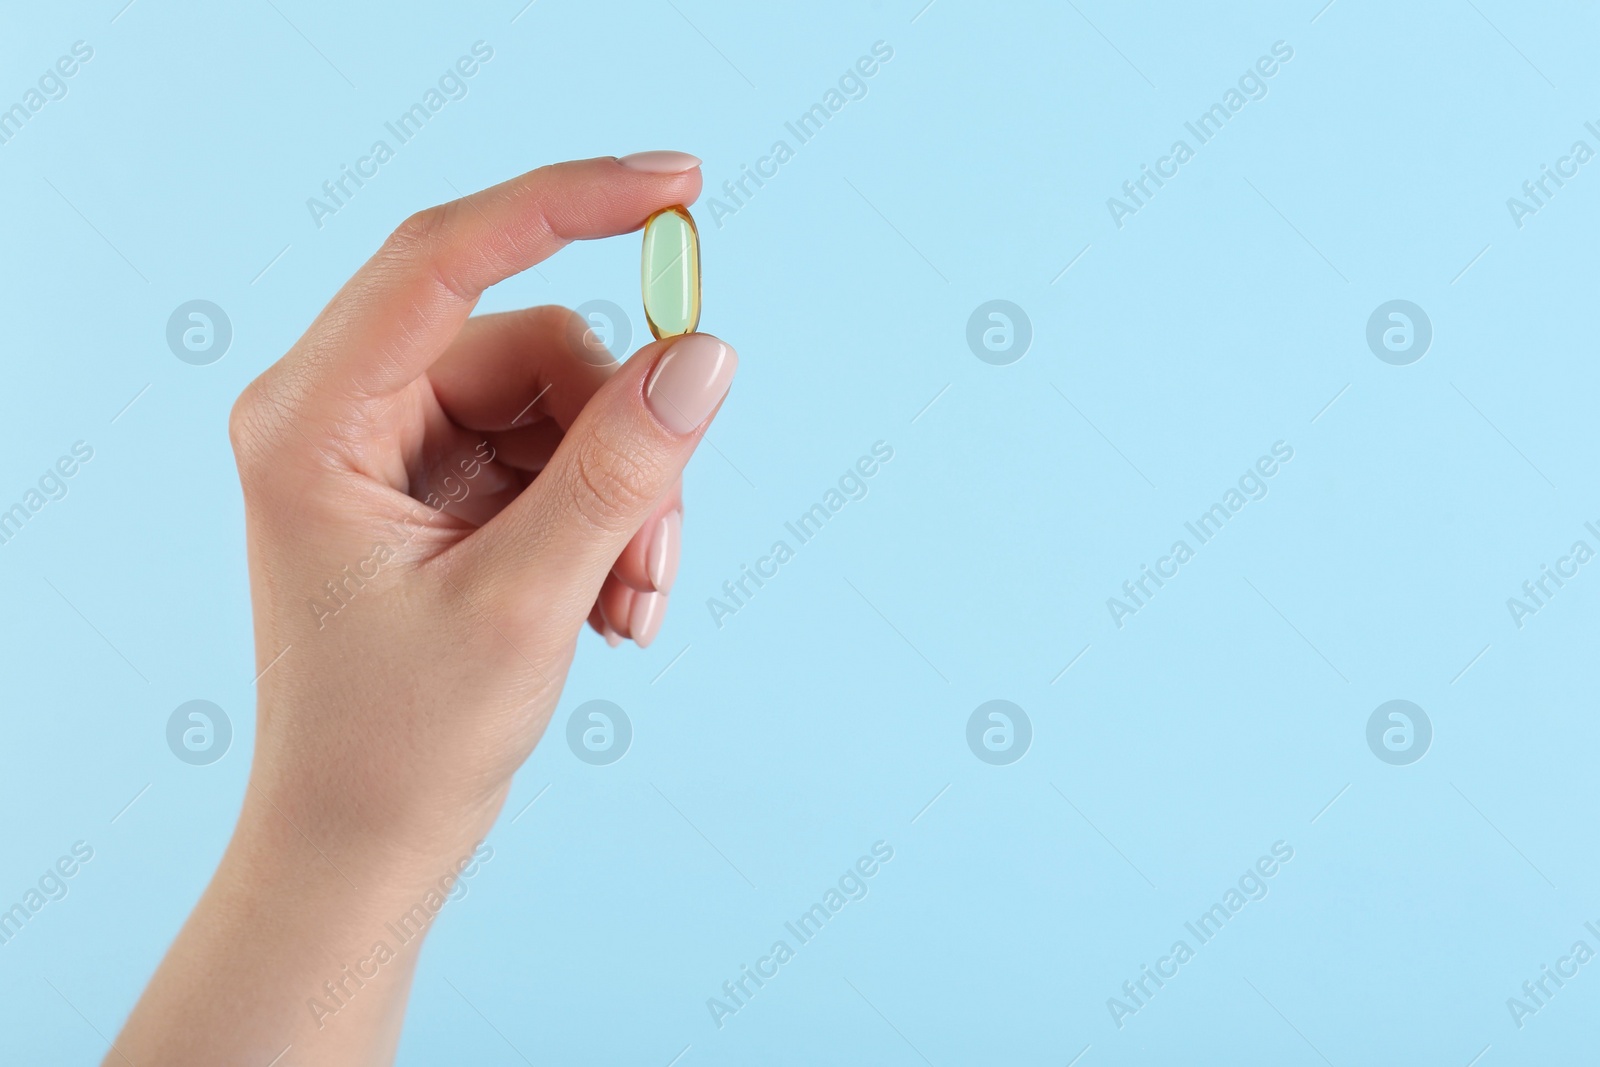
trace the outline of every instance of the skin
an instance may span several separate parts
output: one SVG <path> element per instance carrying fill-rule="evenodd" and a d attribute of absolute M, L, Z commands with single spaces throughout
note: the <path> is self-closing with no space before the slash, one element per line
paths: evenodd
<path fill-rule="evenodd" d="M 469 319 L 482 290 L 549 257 L 570 241 L 630 233 L 660 207 L 692 203 L 702 187 L 698 167 L 670 174 L 640 172 L 605 158 L 552 165 L 408 219 L 338 293 L 293 348 L 243 391 L 229 421 L 246 507 L 258 681 L 256 749 L 239 823 L 215 875 L 103 1062 L 110 1065 L 358 1065 L 392 1063 L 422 936 L 399 947 L 384 926 L 449 885 L 498 817 L 514 774 L 546 730 L 586 620 L 604 635 L 627 637 L 628 604 L 652 590 L 646 563 L 649 533 L 681 502 L 680 474 L 709 422 L 676 434 L 650 412 L 644 383 L 670 341 L 652 343 L 620 366 L 582 345 L 583 323 L 570 311 L 549 307 Z M 335 614 L 325 584 L 346 582 L 345 567 L 363 576 Z M 334 981 L 343 1007 L 320 1017 L 307 1006 Z M 380 938 L 396 951 L 386 963 L 371 959 Z"/>

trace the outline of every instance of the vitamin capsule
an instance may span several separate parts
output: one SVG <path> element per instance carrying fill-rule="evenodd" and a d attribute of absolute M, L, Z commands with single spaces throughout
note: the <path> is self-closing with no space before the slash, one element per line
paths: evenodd
<path fill-rule="evenodd" d="M 642 258 L 642 288 L 645 317 L 652 333 L 658 339 L 693 332 L 698 324 L 701 306 L 699 249 L 697 230 L 688 210 L 680 205 L 654 212 L 644 224 Z"/>

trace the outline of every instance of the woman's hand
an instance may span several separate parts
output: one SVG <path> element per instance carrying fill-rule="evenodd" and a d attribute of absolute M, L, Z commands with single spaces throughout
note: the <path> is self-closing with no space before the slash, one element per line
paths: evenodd
<path fill-rule="evenodd" d="M 733 349 L 705 334 L 652 343 L 618 366 L 573 313 L 553 306 L 468 319 L 481 292 L 578 240 L 629 233 L 658 208 L 694 201 L 702 184 L 697 160 L 677 152 L 555 164 L 407 220 L 331 302 L 289 353 L 248 387 L 235 406 L 230 426 L 245 495 L 259 684 L 255 758 L 238 830 L 216 878 L 138 1006 L 108 1063 L 266 1063 L 290 1045 L 276 1065 L 383 1062 L 392 1054 L 419 939 L 396 945 L 384 925 L 453 877 L 496 818 L 514 772 L 533 750 L 555 708 L 584 620 L 609 638 L 648 644 L 658 630 L 677 563 L 681 525 L 680 473 L 727 390 L 737 362 Z M 374 942 L 388 940 L 394 960 L 373 963 Z"/>

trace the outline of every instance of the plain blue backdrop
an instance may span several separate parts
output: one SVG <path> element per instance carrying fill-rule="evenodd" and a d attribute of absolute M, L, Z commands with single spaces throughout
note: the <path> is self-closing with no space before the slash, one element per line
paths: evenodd
<path fill-rule="evenodd" d="M 5 721 L 0 773 L 0 908 L 16 902 L 79 840 L 95 854 L 0 952 L 0 1041 L 7 1064 L 96 1063 L 214 869 L 240 805 L 252 747 L 255 695 L 242 508 L 225 429 L 232 398 L 294 341 L 326 300 L 407 213 L 553 160 L 675 147 L 703 157 L 704 326 L 740 349 L 740 378 L 687 476 L 686 554 L 664 630 L 648 651 L 585 638 L 551 731 L 519 775 L 484 868 L 441 914 L 421 961 L 399 1061 L 406 1064 L 1527 1064 L 1580 1062 L 1600 1004 L 1600 964 L 1529 1000 L 1522 989 L 1599 926 L 1594 640 L 1600 565 L 1581 569 L 1519 621 L 1506 603 L 1600 523 L 1594 322 L 1600 162 L 1587 163 L 1518 220 L 1507 205 L 1600 121 L 1593 6 L 1576 2 L 988 4 L 959 0 L 763 5 L 684 0 L 355 4 L 101 0 L 12 7 L 0 36 L 0 108 L 19 103 L 79 40 L 94 52 L 0 149 L 0 296 L 6 370 L 0 509 L 16 504 L 80 440 L 94 455 L 0 547 Z M 612 301 L 641 340 L 637 236 L 578 246 L 490 292 L 483 309 Z M 720 1028 L 707 1005 L 879 840 L 894 850 L 868 887 Z M 494 56 L 358 193 L 319 225 L 306 204 L 480 40 Z M 732 617 L 708 604 L 879 441 L 894 457 Z M 196 767 L 168 749 L 168 716 L 196 698 L 223 708 L 235 737 L 221 760 Z M 567 716 L 592 699 L 624 708 L 634 735 L 621 760 L 593 766 L 566 744 Z M 223 308 L 234 334 L 223 359 L 191 366 L 167 345 L 168 316 L 196 298 Z M 1422 359 L 1394 365 L 1368 346 L 1368 317 L 1392 299 L 1420 307 L 1433 335 Z M 1012 701 L 1032 727 L 1023 758 L 996 765 L 968 745 L 968 719 L 987 700 Z M 1294 453 L 1206 545 L 1185 530 L 1279 442 Z M 969 317 L 991 299 L 1020 307 L 1032 344 L 1009 363 L 968 342 Z M 1186 929 L 1279 842 L 1294 853 L 1205 945 Z M 786 129 L 880 41 L 893 53 L 804 145 Z M 1432 730 L 1389 762 L 1368 742 L 1368 718 L 1388 700 L 1413 701 Z M 1280 42 L 1293 53 L 1204 145 L 1187 129 Z M 1130 616 L 1107 605 L 1182 538 L 1195 553 Z M 1182 139 L 1194 153 L 1130 215 L 1107 206 Z M 794 154 L 738 205 L 720 191 L 781 140 Z M 1181 939 L 1194 953 L 1151 997 L 1123 992 Z"/>

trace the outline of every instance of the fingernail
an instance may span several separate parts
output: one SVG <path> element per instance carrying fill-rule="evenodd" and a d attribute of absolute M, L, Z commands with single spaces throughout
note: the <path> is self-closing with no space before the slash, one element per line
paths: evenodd
<path fill-rule="evenodd" d="M 685 172 L 700 166 L 702 162 L 699 158 L 687 153 L 668 150 L 654 150 L 631 154 L 617 159 L 618 164 L 643 172 L 659 174 L 675 174 Z"/>
<path fill-rule="evenodd" d="M 601 618 L 608 631 L 618 637 L 618 644 L 622 638 L 622 632 L 626 627 L 632 608 L 632 603 L 634 596 L 634 591 L 625 587 L 621 591 L 620 603 L 615 606 L 617 617 L 613 617 L 607 609 L 605 602 L 607 598 L 602 597 L 599 604 Z"/>
<path fill-rule="evenodd" d="M 608 645 L 613 648 L 618 647 L 621 642 L 620 636 L 608 626 L 604 632 L 604 637 Z"/>
<path fill-rule="evenodd" d="M 669 592 L 677 573 L 680 557 L 682 520 L 682 514 L 675 509 L 659 520 L 653 532 L 646 559 L 647 576 L 655 590 L 662 593 Z"/>
<path fill-rule="evenodd" d="M 656 592 L 636 594 L 630 612 L 629 628 L 637 647 L 646 648 L 654 639 L 661 625 L 667 600 L 664 594 Z"/>
<path fill-rule="evenodd" d="M 659 359 L 644 387 L 646 405 L 654 416 L 673 433 L 686 434 L 698 428 L 710 415 L 727 392 L 738 363 L 737 355 L 732 348 L 710 334 L 688 334 L 673 344 Z"/>

